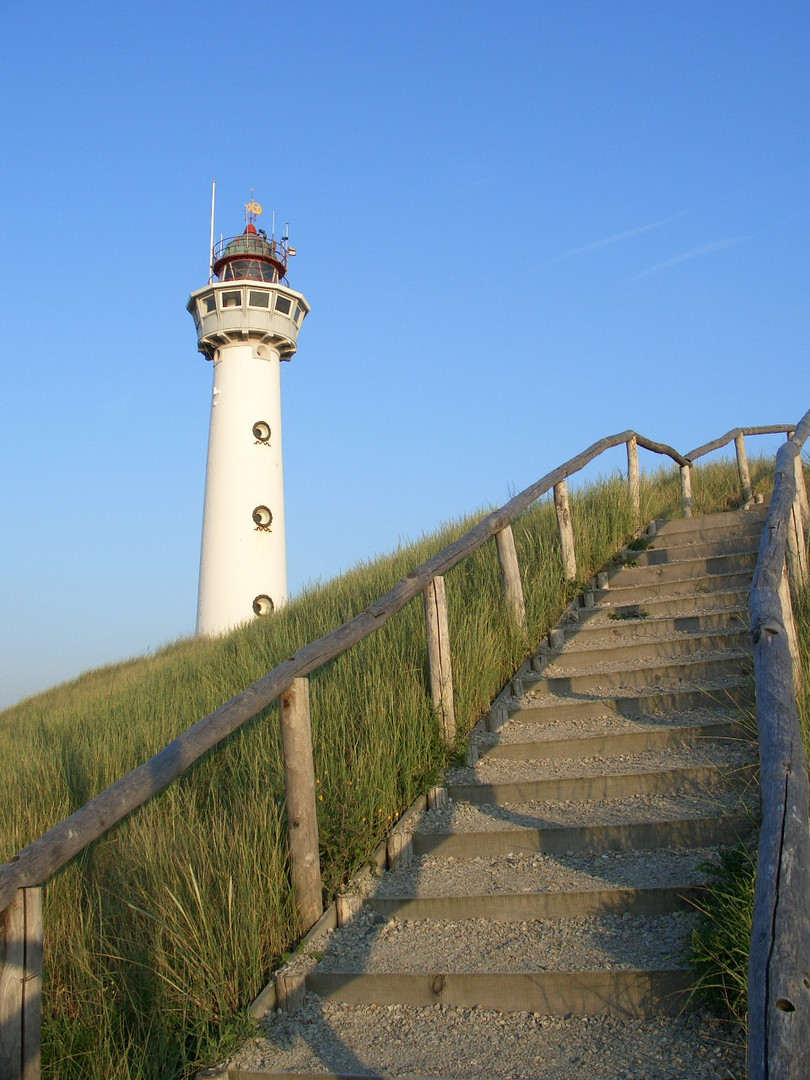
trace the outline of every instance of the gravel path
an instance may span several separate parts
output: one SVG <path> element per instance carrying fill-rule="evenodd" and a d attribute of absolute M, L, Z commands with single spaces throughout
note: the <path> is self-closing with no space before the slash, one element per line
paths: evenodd
<path fill-rule="evenodd" d="M 529 759 L 523 760 L 482 758 L 475 768 L 457 767 L 446 771 L 446 784 L 486 784 L 524 780 L 539 780 L 549 778 L 571 778 L 588 776 L 641 774 L 672 769 L 707 767 L 741 768 L 757 760 L 754 747 L 745 742 L 707 742 L 694 746 L 668 748 L 664 750 L 649 750 L 633 754 L 595 755 L 579 758 L 553 758 L 546 760 Z"/>
<path fill-rule="evenodd" d="M 553 856 L 542 854 L 512 854 L 505 857 L 476 857 L 471 859 L 425 856 L 409 867 L 388 872 L 379 877 L 373 894 L 381 897 L 398 896 L 455 896 L 529 892 L 536 893 L 630 887 L 637 888 L 701 884 L 707 878 L 702 866 L 719 860 L 716 847 L 685 850 L 665 848 L 647 852 L 621 851 Z"/>
<path fill-rule="evenodd" d="M 418 823 L 416 831 L 422 833 L 505 831 L 545 827 L 590 826 L 606 824 L 671 821 L 743 813 L 753 809 L 741 794 L 718 792 L 703 798 L 680 795 L 642 795 L 596 802 L 540 801 L 500 806 L 453 803 L 445 808 L 429 811 Z"/>
<path fill-rule="evenodd" d="M 319 964 L 320 972 L 381 973 L 425 971 L 426 961 L 431 971 L 467 973 L 618 970 L 683 968 L 687 940 L 697 915 L 683 912 L 652 916 L 625 914 L 517 922 L 498 922 L 488 919 L 468 919 L 462 922 L 389 919 L 366 910 L 348 927 L 335 930 Z"/>
<path fill-rule="evenodd" d="M 523 720 L 518 713 L 497 734 L 483 733 L 475 740 L 479 753 L 484 754 L 488 748 L 500 743 L 551 742 L 562 739 L 612 734 L 633 733 L 665 730 L 675 726 L 697 726 L 704 724 L 739 722 L 739 714 L 726 710 L 700 709 L 654 716 L 625 717 L 609 711 L 597 717 L 569 718 L 565 716 L 565 710 L 561 710 L 540 724 Z"/>
<path fill-rule="evenodd" d="M 743 679 L 718 664 L 716 678 L 698 678 L 693 660 L 744 665 L 751 654 L 739 638 L 741 623 L 729 592 L 713 598 L 711 591 L 741 576 L 733 573 L 681 591 L 675 583 L 663 583 L 654 596 L 643 585 L 638 606 L 677 599 L 684 617 L 718 612 L 728 626 L 714 625 L 700 651 L 683 650 L 705 637 L 692 628 L 678 630 L 669 605 L 660 630 L 647 618 L 611 620 L 610 591 L 602 592 L 599 607 L 583 614 L 582 629 L 610 627 L 620 644 L 651 647 L 639 659 L 610 659 L 604 631 L 593 640 L 572 634 L 562 652 L 541 649 L 542 674 L 524 675 L 522 699 L 499 698 L 514 714 L 498 733 L 476 735 L 477 765 L 449 769 L 444 784 L 466 786 L 723 769 L 723 779 L 692 773 L 693 793 L 681 790 L 600 800 L 542 800 L 480 805 L 452 800 L 415 817 L 408 828 L 427 837 L 418 848 L 435 847 L 434 836 L 507 832 L 507 839 L 489 838 L 489 850 L 505 849 L 501 856 L 478 856 L 481 845 L 455 846 L 470 858 L 426 855 L 355 887 L 380 908 L 366 907 L 351 922 L 296 953 L 285 971 L 294 979 L 317 966 L 319 975 L 345 975 L 356 989 L 370 984 L 353 976 L 374 976 L 374 1000 L 399 999 L 415 973 L 427 978 L 427 996 L 452 996 L 443 976 L 471 976 L 475 990 L 456 1000 L 500 1002 L 504 986 L 512 988 L 511 1006 L 542 1003 L 572 1013 L 616 1007 L 665 1011 L 686 965 L 688 939 L 698 917 L 695 910 L 675 904 L 679 891 L 706 883 L 706 864 L 718 861 L 717 848 L 520 854 L 507 848 L 536 846 L 519 839 L 523 830 L 666 823 L 731 816 L 754 820 L 759 796 L 749 771 L 757 756 L 749 738 L 706 740 L 663 749 L 570 756 L 575 747 L 552 749 L 554 741 L 661 731 L 730 722 L 742 714 L 727 707 L 727 690 L 743 687 Z M 556 1016 L 439 1004 L 426 1007 L 328 1002 L 309 992 L 300 1012 L 267 1014 L 262 1034 L 248 1042 L 230 1064 L 234 1078 L 267 1071 L 362 1076 L 508 1080 L 741 1080 L 745 1073 L 744 1033 L 693 1008 L 675 1018 L 627 1019 L 608 1015 Z M 604 672 L 604 683 L 575 692 L 554 693 L 548 680 Z M 638 843 L 675 843 L 670 829 L 641 831 Z M 644 1000 L 619 996 L 614 971 L 625 987 L 644 979 Z M 488 754 L 490 747 L 528 743 L 518 760 Z M 530 997 L 541 979 L 568 997 Z M 537 977 L 492 985 L 481 981 L 481 975 Z M 653 990 L 652 972 L 665 972 L 666 990 Z M 565 893 L 594 893 L 579 908 Z M 499 793 L 517 798 L 542 791 L 525 788 Z M 596 997 L 577 997 L 585 982 L 598 988 Z M 674 700 L 690 707 L 659 715 Z M 583 835 L 575 833 L 560 842 L 575 848 Z M 622 890 L 659 889 L 656 894 L 624 894 Z M 587 779 L 579 790 L 605 789 Z M 626 741 L 598 746 L 628 750 Z M 726 779 L 748 780 L 731 791 Z M 543 790 L 568 793 L 566 783 Z M 501 921 L 477 916 L 497 910 Z M 584 834 L 606 847 L 601 834 Z M 688 550 L 679 546 L 677 558 L 689 558 Z M 721 835 L 701 828 L 704 837 Z"/>
<path fill-rule="evenodd" d="M 744 1056 L 739 1028 L 716 1022 L 700 1011 L 674 1019 L 622 1020 L 608 1016 L 564 1018 L 517 1012 L 503 1014 L 489 1010 L 461 1009 L 446 1005 L 419 1008 L 403 1006 L 355 1006 L 326 1002 L 308 993 L 304 1008 L 293 1016 L 279 1012 L 268 1019 L 266 1034 L 246 1045 L 231 1065 L 246 1070 L 270 1069 L 320 1073 L 332 1068 L 356 1075 L 403 1077 L 452 1077 L 458 1080 L 730 1080 L 744 1076 Z"/>

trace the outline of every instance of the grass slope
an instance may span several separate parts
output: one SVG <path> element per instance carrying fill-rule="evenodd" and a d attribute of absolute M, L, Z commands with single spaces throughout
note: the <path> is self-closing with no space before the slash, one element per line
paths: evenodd
<path fill-rule="evenodd" d="M 57 1078 L 151 1078 L 189 1075 L 196 1065 L 210 1063 L 247 1030 L 244 1010 L 278 960 L 299 938 L 286 857 L 280 740 L 275 706 L 271 706 L 165 792 L 67 866 L 46 888 L 43 1056 L 46 1076 Z M 0 752 L 8 766 L 0 794 L 0 838 L 5 859 L 309 641 L 332 630 L 381 595 L 407 572 L 471 528 L 473 517 L 308 591 L 270 618 L 255 621 L 219 640 L 182 640 L 152 656 L 96 670 L 0 713 Z M 431 711 L 422 605 L 415 601 L 363 643 L 314 674 L 311 680 L 313 735 L 318 785 L 324 891 L 327 901 L 368 855 L 403 809 L 436 778 L 448 760 Z M 447 575 L 459 743 L 520 663 L 560 615 L 572 591 L 563 578 L 553 506 L 546 498 L 514 525 L 526 596 L 528 637 L 515 633 L 503 602 L 494 543 Z M 580 575 L 584 580 L 607 562 L 634 531 L 626 485 L 618 477 L 576 492 L 571 501 Z M 736 506 L 739 500 L 735 467 L 716 465 L 694 470 L 695 514 Z M 679 512 L 678 472 L 671 469 L 643 480 L 643 520 Z M 769 488 L 767 463 L 751 462 L 756 491 Z"/>

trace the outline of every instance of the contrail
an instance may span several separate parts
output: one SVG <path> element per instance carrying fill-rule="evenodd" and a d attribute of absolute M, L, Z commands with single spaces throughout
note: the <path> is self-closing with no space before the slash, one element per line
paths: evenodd
<path fill-rule="evenodd" d="M 704 244 L 689 250 L 679 255 L 654 265 L 635 276 L 634 280 L 640 280 L 672 266 L 728 248 L 750 238 L 746 236 L 739 236 L 720 240 Z"/>
<path fill-rule="evenodd" d="M 618 234 L 603 238 L 565 253 L 559 258 L 567 258 L 595 251 L 607 246 L 622 242 L 633 237 L 658 228 L 684 215 L 686 210 L 679 213 L 658 221 L 631 229 Z"/>

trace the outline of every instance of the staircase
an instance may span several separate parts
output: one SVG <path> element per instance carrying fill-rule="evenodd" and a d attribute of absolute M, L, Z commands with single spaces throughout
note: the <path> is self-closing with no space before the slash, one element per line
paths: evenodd
<path fill-rule="evenodd" d="M 231 1077 L 285 1076 L 524 1077 L 536 1080 L 727 1078 L 745 1075 L 742 1034 L 685 1005 L 691 979 L 684 957 L 707 860 L 751 830 L 756 815 L 755 749 L 747 723 L 752 687 L 745 605 L 766 508 L 661 523 L 646 534 L 559 629 L 511 686 L 512 694 L 473 737 L 467 766 L 451 770 L 429 808 L 401 836 L 399 863 L 375 881 L 355 919 L 294 960 L 292 970 L 306 971 L 307 996 L 299 1012 L 271 1014 L 265 1035 L 242 1049 L 228 1068 Z"/>

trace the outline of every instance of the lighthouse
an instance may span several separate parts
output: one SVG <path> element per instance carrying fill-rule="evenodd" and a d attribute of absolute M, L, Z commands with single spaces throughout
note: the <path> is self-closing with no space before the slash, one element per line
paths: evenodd
<path fill-rule="evenodd" d="M 195 322 L 200 353 L 213 363 L 213 385 L 206 479 L 198 602 L 197 634 L 209 636 L 222 634 L 252 618 L 268 615 L 287 602 L 280 365 L 295 355 L 300 327 L 310 308 L 304 296 L 290 288 L 286 278 L 288 258 L 295 254 L 286 234 L 279 241 L 255 225 L 262 207 L 252 200 L 246 206 L 246 228 L 241 235 L 224 239 L 212 247 L 209 283 L 191 294 L 187 307 Z"/>

